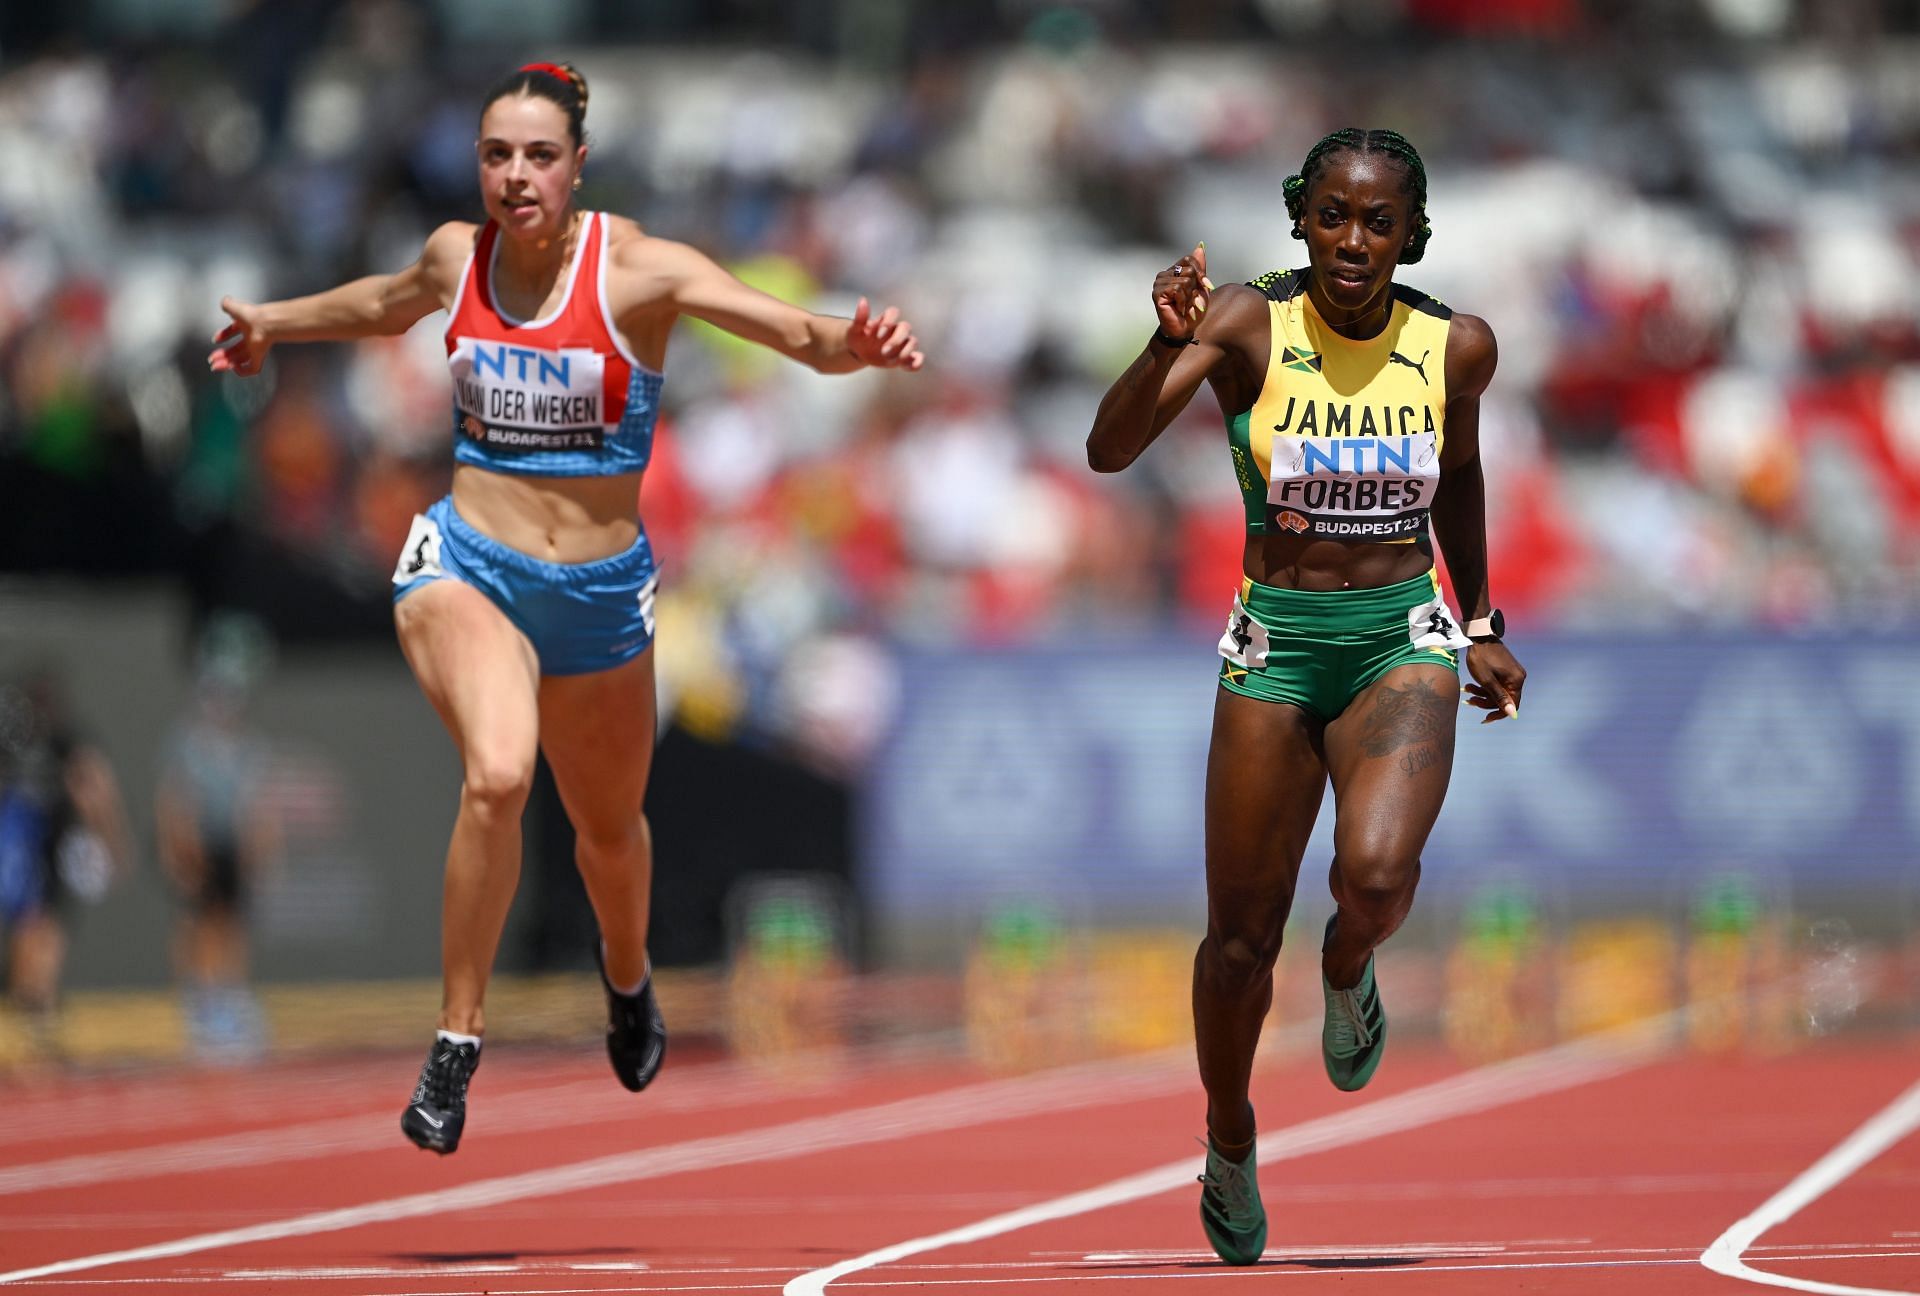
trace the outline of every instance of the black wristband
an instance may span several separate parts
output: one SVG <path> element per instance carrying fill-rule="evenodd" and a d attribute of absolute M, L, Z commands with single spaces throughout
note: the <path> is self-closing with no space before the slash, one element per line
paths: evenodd
<path fill-rule="evenodd" d="M 1178 338 L 1167 335 L 1162 327 L 1157 324 L 1155 331 L 1150 340 L 1164 346 L 1176 348 L 1197 344 L 1197 338 L 1192 337 Z"/>

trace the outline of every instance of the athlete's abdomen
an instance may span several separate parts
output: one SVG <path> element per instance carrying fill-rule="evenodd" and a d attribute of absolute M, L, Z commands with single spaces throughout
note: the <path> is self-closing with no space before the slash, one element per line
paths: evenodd
<path fill-rule="evenodd" d="M 455 507 L 461 516 L 477 530 L 508 547 L 549 563 L 587 563 L 626 551 L 639 535 L 638 498 L 643 474 L 636 472 L 614 475 L 562 477 L 502 473 L 477 465 L 456 465 L 452 490 Z"/>
<path fill-rule="evenodd" d="M 1242 573 L 1261 584 L 1282 588 L 1316 591 L 1377 588 L 1410 579 L 1433 567 L 1429 547 L 1419 543 L 1355 542 L 1314 539 L 1283 532 L 1248 534 L 1243 551 Z"/>

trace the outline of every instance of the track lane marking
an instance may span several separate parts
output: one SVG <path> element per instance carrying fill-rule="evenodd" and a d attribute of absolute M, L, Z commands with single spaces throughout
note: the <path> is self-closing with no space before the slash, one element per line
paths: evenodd
<path fill-rule="evenodd" d="M 329 1119 L 371 1114 L 386 1117 L 387 1105 L 340 1101 L 340 1093 L 385 1085 L 396 1072 L 394 1059 L 373 1061 L 264 1064 L 244 1072 L 206 1070 L 139 1081 L 126 1078 L 90 1082 L 84 1091 L 57 1097 L 22 1094 L 0 1085 L 0 1099 L 7 1102 L 8 1121 L 0 1129 L 0 1146 L 55 1141 L 65 1138 L 127 1132 L 149 1135 L 158 1130 L 231 1123 L 236 1111 L 322 1104 L 338 1109 Z M 903 1067 L 951 1056 L 960 1042 L 958 1031 L 934 1030 L 879 1044 L 804 1049 L 782 1058 L 782 1077 L 800 1075 L 827 1083 L 832 1072 L 849 1068 Z M 582 1083 L 566 1077 L 580 1069 L 576 1062 L 506 1058 L 491 1072 L 490 1091 L 501 1094 L 543 1092 Z M 715 1059 L 681 1067 L 678 1076 L 728 1083 L 750 1082 L 768 1075 L 763 1063 Z M 418 1064 L 414 1055 L 398 1062 L 399 1074 L 411 1077 Z M 602 1058 L 603 1052 L 582 1049 L 579 1058 Z"/>
<path fill-rule="evenodd" d="M 48 1159 L 0 1168 L 0 1197 L 74 1187 L 390 1149 L 397 1143 L 391 1109 L 382 1108 L 275 1129 L 264 1129 Z M 633 1111 L 631 1096 L 602 1081 L 579 1080 L 500 1093 L 489 1100 L 486 1111 L 513 1135 L 592 1123 Z M 648 1113 L 683 1113 L 752 1105 L 774 1097 L 821 1096 L 838 1087 L 826 1077 L 785 1082 L 753 1070 L 666 1087 L 646 1108 Z"/>
<path fill-rule="evenodd" d="M 1240 1267 L 1211 1266 L 1207 1270 L 1172 1273 L 1115 1273 L 859 1279 L 842 1284 L 845 1288 L 952 1287 L 978 1288 L 1068 1282 L 1266 1279 L 1354 1278 L 1355 1272 L 1336 1267 L 1295 1267 L 1282 1262 Z M 1433 1276 L 1452 1273 L 1696 1266 L 1693 1256 L 1666 1258 L 1509 1263 L 1412 1265 L 1361 1270 L 1366 1276 Z M 488 1287 L 489 1296 L 669 1296 L 676 1293 L 778 1291 L 781 1287 L 772 1281 L 644 1286 Z M 1891 1253 L 1837 1253 L 1779 1258 L 1784 1262 L 1920 1258 L 1920 1250 Z M 411 1288 L 368 1293 L 364 1296 L 473 1296 L 473 1288 L 439 1290 Z M 179 1279 L 126 1279 L 104 1281 L 121 1284 L 174 1283 Z M 30 1286 L 56 1288 L 73 1284 L 50 1282 Z"/>
<path fill-rule="evenodd" d="M 1920 1081 L 1916 1083 L 1746 1217 L 1733 1224 L 1702 1253 L 1698 1262 L 1715 1273 L 1760 1284 L 1831 1296 L 1913 1296 L 1913 1289 L 1868 1288 L 1810 1280 L 1754 1269 L 1742 1260 L 1743 1253 L 1765 1232 L 1789 1219 L 1920 1126 Z"/>
<path fill-rule="evenodd" d="M 1680 1014 L 1668 1013 L 1641 1023 L 1481 1068 L 1365 1104 L 1343 1113 L 1302 1122 L 1262 1137 L 1259 1155 L 1263 1164 L 1299 1157 L 1478 1112 L 1619 1074 L 1650 1061 L 1667 1047 Z M 1190 1156 L 1092 1188 L 996 1215 L 965 1226 L 891 1245 L 797 1276 L 783 1287 L 784 1296 L 823 1296 L 829 1284 L 846 1276 L 922 1253 L 983 1240 L 1035 1225 L 1096 1211 L 1185 1187 L 1195 1181 L 1196 1157 Z"/>
<path fill-rule="evenodd" d="M 599 1267 L 612 1276 L 623 1271 L 576 1263 L 549 1267 L 532 1266 L 440 1267 L 384 1271 L 351 1269 L 195 1271 L 177 1275 L 132 1278 L 44 1279 L 22 1284 L 30 1288 L 166 1286 L 277 1281 L 384 1276 L 437 1277 L 508 1270 L 527 1278 L 580 1276 Z M 1598 1247 L 1574 1250 L 1510 1250 L 1477 1270 L 1659 1264 L 1690 1265 L 1697 1263 L 1693 1246 L 1656 1248 Z M 961 1282 L 990 1285 L 1003 1282 L 1119 1279 L 1210 1275 L 1130 1274 L 1044 1275 L 1038 1278 L 1000 1277 L 989 1270 L 1058 1269 L 1074 1263 L 1100 1260 L 1100 1256 L 1074 1254 L 1036 1260 L 901 1264 L 899 1270 L 928 1274 L 959 1273 L 982 1275 L 966 1279 L 931 1277 L 918 1280 L 921 1285 L 950 1285 Z M 1920 1257 L 1911 1244 L 1823 1243 L 1754 1248 L 1811 1253 L 1768 1257 L 1783 1263 Z M 722 1290 L 773 1290 L 779 1283 L 745 1284 L 678 1284 L 644 1287 L 488 1288 L 496 1296 L 555 1296 L 559 1293 L 632 1293 Z M 642 1264 L 623 1272 L 648 1277 L 717 1277 L 791 1273 L 791 1265 L 717 1265 L 684 1268 L 672 1263 L 656 1267 Z M 1303 1262 L 1324 1258 L 1321 1248 L 1290 1247 L 1271 1251 L 1256 1271 L 1271 1277 L 1304 1276 L 1308 1273 L 1341 1272 L 1336 1268 L 1295 1269 Z M 1212 1258 L 1212 1252 L 1169 1252 L 1162 1259 L 1130 1261 L 1141 1269 Z M 1381 1248 L 1360 1246 L 1341 1249 L 1341 1259 L 1394 1258 Z M 1506 1263 L 1511 1257 L 1606 1257 L 1577 1263 Z M 1437 1256 L 1440 1263 L 1423 1268 L 1429 1274 L 1467 1266 L 1444 1263 L 1470 1256 Z M 904 1285 L 897 1281 L 859 1280 L 841 1284 L 847 1288 Z M 431 1293 L 414 1290 L 389 1296 L 467 1296 L 471 1293 Z M 1210 1276 L 1225 1277 L 1241 1272 L 1212 1267 Z M 1490 1244 L 1481 1252 L 1498 1251 L 1506 1244 Z M 1648 1254 L 1674 1258 L 1640 1259 Z M 1413 1272 L 1411 1265 L 1392 1272 Z"/>
<path fill-rule="evenodd" d="M 1 1272 L 0 1284 L 359 1227 L 714 1168 L 774 1160 L 1064 1110 L 1111 1105 L 1184 1089 L 1190 1083 L 1191 1053 L 1184 1047 L 1151 1055 L 1067 1066 L 1012 1079 L 988 1081 L 766 1127 L 609 1155 L 578 1162 L 248 1226 Z"/>

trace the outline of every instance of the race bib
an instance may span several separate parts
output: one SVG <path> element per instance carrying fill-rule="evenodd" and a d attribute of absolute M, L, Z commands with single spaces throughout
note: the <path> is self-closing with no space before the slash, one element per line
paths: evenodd
<path fill-rule="evenodd" d="M 446 575 L 440 561 L 442 538 L 438 524 L 426 515 L 416 515 L 392 577 L 394 585 L 405 585 L 417 580 L 437 578 Z"/>
<path fill-rule="evenodd" d="M 500 451 L 600 449 L 605 438 L 604 399 L 605 357 L 591 348 L 542 349 L 462 336 L 457 339 L 449 362 L 454 383 L 456 425 L 460 435 Z"/>
<path fill-rule="evenodd" d="M 1226 630 L 1218 645 L 1219 654 L 1232 663 L 1251 670 L 1266 666 L 1270 642 L 1267 628 L 1247 612 L 1240 597 L 1236 594 Z"/>
<path fill-rule="evenodd" d="M 1405 433 L 1321 436 L 1275 432 L 1271 450 L 1267 514 L 1269 531 L 1357 541 L 1387 541 L 1419 536 L 1440 478 L 1437 436 L 1431 429 Z"/>

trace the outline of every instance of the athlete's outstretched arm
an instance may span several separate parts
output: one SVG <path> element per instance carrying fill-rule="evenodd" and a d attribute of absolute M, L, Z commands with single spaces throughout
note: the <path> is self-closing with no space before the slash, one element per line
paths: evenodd
<path fill-rule="evenodd" d="M 1447 400 L 1441 482 L 1431 512 L 1434 535 L 1445 558 L 1461 613 L 1468 621 L 1489 615 L 1491 607 L 1485 532 L 1484 484 L 1479 455 L 1478 426 L 1480 399 L 1490 382 L 1497 364 L 1497 347 L 1490 327 L 1479 317 L 1456 314 L 1452 319 L 1446 361 Z M 1482 643 L 1468 648 L 1467 665 L 1475 683 L 1466 687 L 1470 703 L 1488 713 L 1483 723 L 1516 714 L 1527 674 L 1503 643 Z"/>
<path fill-rule="evenodd" d="M 1156 277 L 1152 295 L 1160 333 L 1172 338 L 1193 338 L 1192 345 L 1171 346 L 1150 339 L 1135 362 L 1110 387 L 1100 403 L 1087 443 L 1088 465 L 1096 472 L 1117 472 L 1129 466 L 1185 407 L 1203 380 L 1215 374 L 1228 352 L 1227 341 L 1248 326 L 1257 303 L 1264 323 L 1264 299 L 1258 292 L 1235 284 L 1216 291 L 1206 277 L 1206 257 L 1203 243 Z"/>
<path fill-rule="evenodd" d="M 232 321 L 216 334 L 208 365 L 214 371 L 250 375 L 258 373 L 268 351 L 277 342 L 345 340 L 402 333 L 430 312 L 449 304 L 460 270 L 472 248 L 473 225 L 452 221 L 433 232 L 417 262 L 394 274 L 368 276 L 317 294 L 275 302 L 249 303 L 225 296 L 220 305 Z"/>
<path fill-rule="evenodd" d="M 862 297 L 853 319 L 815 314 L 749 286 L 696 248 L 662 239 L 636 239 L 618 246 L 615 256 L 620 273 L 636 275 L 650 281 L 639 293 L 641 300 L 667 300 L 677 312 L 703 320 L 734 335 L 770 348 L 823 373 L 845 373 L 868 367 L 920 369 L 926 361 L 910 324 L 892 307 L 875 317 Z"/>

